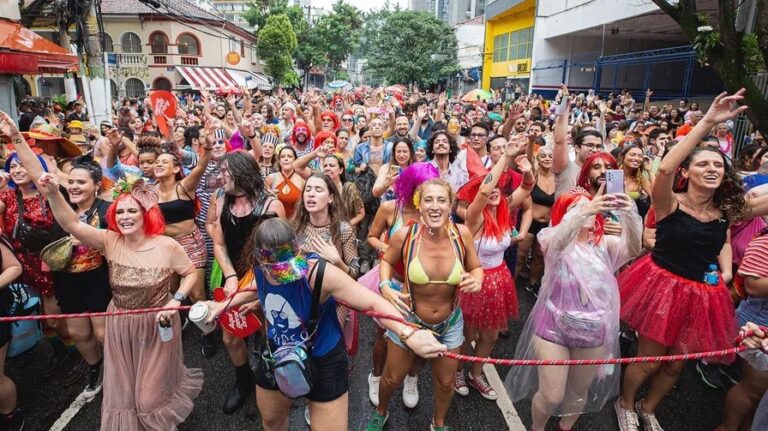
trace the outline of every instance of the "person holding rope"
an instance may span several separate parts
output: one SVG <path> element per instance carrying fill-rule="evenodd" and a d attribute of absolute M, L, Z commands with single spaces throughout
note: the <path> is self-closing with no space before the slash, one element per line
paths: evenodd
<path fill-rule="evenodd" d="M 299 339 L 315 364 L 311 388 L 307 394 L 312 421 L 311 430 L 348 431 L 348 390 L 349 386 L 347 357 L 344 349 L 342 329 L 336 314 L 336 305 L 341 302 L 359 311 L 374 311 L 391 315 L 398 315 L 395 307 L 358 284 L 338 267 L 326 264 L 325 259 L 309 260 L 300 252 L 295 232 L 287 222 L 276 218 L 263 221 L 253 235 L 255 284 L 258 288 L 258 293 L 244 292 L 234 296 L 229 305 L 234 306 L 251 302 L 258 298 L 264 311 L 266 336 L 256 370 L 256 398 L 265 431 L 287 431 L 291 400 L 284 392 L 294 395 L 275 378 L 274 367 L 275 353 L 281 348 Z M 430 332 L 388 319 L 381 319 L 380 324 L 395 334 L 414 352 L 423 357 L 434 358 L 447 349 Z M 226 302 L 209 303 L 209 322 L 227 308 Z"/>
<path fill-rule="evenodd" d="M 638 356 L 660 356 L 669 354 L 719 350 L 731 345 L 736 331 L 733 304 L 725 283 L 731 279 L 731 262 L 728 228 L 732 221 L 751 218 L 768 213 L 768 195 L 753 198 L 745 197 L 742 182 L 720 149 L 697 145 L 714 125 L 738 116 L 747 106 L 732 109 L 732 105 L 742 99 L 746 90 L 742 89 L 732 95 L 723 93 L 716 97 L 706 115 L 661 161 L 652 192 L 652 198 L 657 224 L 655 247 L 651 253 L 637 261 L 619 275 L 621 299 L 621 318 L 639 333 Z M 628 365 L 624 375 L 621 397 L 614 403 L 621 431 L 638 430 L 641 419 L 645 430 L 662 430 L 654 411 L 676 382 L 683 368 L 684 361 L 666 363 L 640 363 Z M 650 390 L 643 400 L 636 400 L 636 394 L 647 379 L 651 380 Z M 683 182 L 674 193 L 675 175 L 678 170 Z M 719 266 L 720 274 L 713 273 Z"/>
<path fill-rule="evenodd" d="M 285 210 L 282 203 L 265 189 L 256 160 L 247 152 L 240 150 L 226 154 L 222 159 L 219 174 L 221 186 L 211 204 L 206 229 L 213 241 L 215 258 L 221 268 L 225 293 L 231 296 L 249 277 L 250 266 L 249 259 L 252 251 L 249 242 L 256 227 L 266 217 L 285 217 Z M 253 392 L 253 375 L 248 360 L 247 346 L 244 340 L 223 330 L 223 339 L 235 372 L 235 385 L 226 398 L 223 407 L 224 414 L 231 414 L 241 407 Z"/>
<path fill-rule="evenodd" d="M 454 194 L 449 183 L 441 179 L 432 179 L 421 184 L 414 195 L 414 203 L 420 213 L 421 222 L 399 230 L 392 237 L 380 264 L 381 287 L 382 295 L 393 303 L 408 320 L 437 334 L 439 340 L 446 345 L 450 352 L 458 353 L 463 343 L 463 316 L 458 302 L 459 292 L 468 293 L 479 292 L 482 286 L 483 272 L 469 229 L 462 225 L 457 225 L 450 221 Z M 382 431 L 389 415 L 388 404 L 394 392 L 402 383 L 414 359 L 414 354 L 405 346 L 394 332 L 388 332 L 387 360 L 379 386 L 379 403 L 368 424 L 367 431 Z M 432 359 L 435 400 L 435 411 L 431 425 L 431 431 L 446 431 L 445 419 L 454 395 L 454 379 L 459 365 L 458 360 L 442 357 Z M 403 291 L 398 293 L 392 280 L 393 272 L 400 262 L 403 266 Z M 450 268 L 447 274 L 443 268 Z"/>
<path fill-rule="evenodd" d="M 517 344 L 516 357 L 526 359 L 606 359 L 619 357 L 619 301 L 618 288 L 614 272 L 641 252 L 642 221 L 632 200 L 625 194 L 603 194 L 606 169 L 614 159 L 607 153 L 595 153 L 586 159 L 577 178 L 577 187 L 557 198 L 551 213 L 551 227 L 545 228 L 537 235 L 544 255 L 545 266 L 540 293 Z M 561 430 L 570 430 L 582 413 L 600 411 L 608 400 L 616 395 L 621 370 L 613 366 L 585 366 L 563 367 L 513 367 L 505 381 L 512 400 L 532 397 L 532 431 L 544 430 L 551 415 L 562 416 L 557 427 Z M 605 219 L 608 214 L 619 217 L 622 227 L 620 236 L 605 235 Z"/>
<path fill-rule="evenodd" d="M 84 244 L 99 251 L 108 260 L 113 297 L 107 312 L 157 307 L 168 309 L 157 313 L 113 316 L 106 321 L 104 353 L 104 383 L 101 430 L 173 429 L 191 413 L 194 400 L 202 389 L 203 371 L 184 367 L 181 340 L 181 325 L 177 309 L 197 282 L 197 274 L 187 254 L 178 242 L 164 235 L 164 223 L 157 204 L 158 198 L 156 189 L 140 180 L 120 180 L 113 191 L 114 200 L 107 213 L 109 230 L 101 230 L 81 221 L 64 199 L 52 174 L 45 173 L 36 182 L 37 186 L 48 197 L 54 216 L 61 226 Z M 170 290 L 176 276 L 182 279 L 176 294 L 171 297 Z M 170 329 L 170 339 L 164 338 L 161 331 Z"/>

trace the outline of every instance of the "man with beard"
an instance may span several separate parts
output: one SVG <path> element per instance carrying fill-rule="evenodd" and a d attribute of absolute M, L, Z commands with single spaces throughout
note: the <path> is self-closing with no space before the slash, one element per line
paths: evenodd
<path fill-rule="evenodd" d="M 470 132 L 465 141 L 468 145 L 459 151 L 456 160 L 454 164 L 457 171 L 457 175 L 452 185 L 456 185 L 455 191 L 469 181 L 469 169 L 467 165 L 468 151 L 474 151 L 477 155 L 484 168 L 490 169 L 492 165 L 491 158 L 488 153 L 488 141 L 490 133 L 490 126 L 484 120 L 471 125 Z"/>
<path fill-rule="evenodd" d="M 409 121 L 407 115 L 398 115 L 395 119 L 395 129 L 394 127 L 395 134 L 389 137 L 386 141 L 388 145 L 392 145 L 396 141 L 400 139 L 408 137 L 409 131 Z"/>
<path fill-rule="evenodd" d="M 409 134 L 411 140 L 415 142 L 421 140 L 425 140 L 429 139 L 432 133 L 432 127 L 434 123 L 431 117 L 429 104 L 426 99 L 422 98 L 416 102 L 416 112 L 415 114 L 416 118 Z"/>
<path fill-rule="evenodd" d="M 225 294 L 229 296 L 237 290 L 241 281 L 246 278 L 251 265 L 250 250 L 251 234 L 265 218 L 274 217 L 285 218 L 285 211 L 281 202 L 275 198 L 265 189 L 257 162 L 248 153 L 238 151 L 225 154 L 220 166 L 219 175 L 222 185 L 211 204 L 205 229 L 213 240 L 215 258 L 221 268 Z M 243 339 L 224 332 L 223 340 L 235 369 L 236 384 L 225 400 L 223 410 L 225 414 L 231 414 L 243 405 L 249 395 L 255 392 L 255 383 L 248 359 L 247 345 Z M 246 310 L 254 308 L 246 306 Z"/>
<path fill-rule="evenodd" d="M 297 153 L 297 157 L 300 157 L 313 151 L 313 145 L 312 138 L 309 127 L 306 123 L 298 119 L 293 126 L 291 137 L 291 145 Z"/>
<path fill-rule="evenodd" d="M 572 189 L 575 185 L 580 170 L 588 157 L 597 151 L 602 151 L 604 147 L 602 134 L 594 130 L 581 131 L 574 139 L 575 160 L 570 160 L 567 138 L 568 130 L 568 119 L 570 110 L 567 87 L 563 84 L 562 89 L 563 93 L 560 104 L 556 110 L 557 117 L 554 130 L 553 164 L 552 169 L 555 174 L 556 187 L 555 192 L 555 197 Z"/>

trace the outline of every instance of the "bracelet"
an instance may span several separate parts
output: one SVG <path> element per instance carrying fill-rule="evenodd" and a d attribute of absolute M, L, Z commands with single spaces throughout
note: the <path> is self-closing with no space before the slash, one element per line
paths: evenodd
<path fill-rule="evenodd" d="M 527 182 L 523 182 L 522 186 L 527 188 L 528 187 L 533 187 L 536 183 L 536 181 L 534 181 L 529 183 Z"/>
<path fill-rule="evenodd" d="M 399 336 L 400 340 L 401 341 L 403 345 L 405 345 L 407 340 L 417 331 L 417 329 L 412 327 L 406 327 L 401 333 Z"/>
<path fill-rule="evenodd" d="M 224 281 L 228 280 L 230 278 L 235 277 L 236 279 L 237 275 L 236 274 L 232 274 L 228 276 L 226 276 L 224 277 Z"/>
<path fill-rule="evenodd" d="M 387 287 L 392 288 L 392 283 L 390 279 L 386 279 L 388 280 L 381 280 L 378 286 L 380 290 L 381 289 L 384 287 Z"/>

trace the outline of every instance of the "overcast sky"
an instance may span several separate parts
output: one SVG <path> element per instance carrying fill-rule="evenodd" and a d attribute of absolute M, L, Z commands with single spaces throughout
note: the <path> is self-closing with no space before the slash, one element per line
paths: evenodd
<path fill-rule="evenodd" d="M 380 8 L 385 2 L 381 0 L 344 0 L 344 2 L 352 5 L 364 11 L 367 11 Z M 323 9 L 330 10 L 333 4 L 337 0 L 311 0 L 311 5 L 314 7 L 322 7 Z M 391 5 L 399 4 L 402 9 L 407 9 L 408 5 L 408 0 L 389 0 Z"/>

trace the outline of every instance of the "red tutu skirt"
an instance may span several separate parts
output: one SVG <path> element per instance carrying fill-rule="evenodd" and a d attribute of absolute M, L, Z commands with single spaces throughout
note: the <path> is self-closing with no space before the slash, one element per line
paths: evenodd
<path fill-rule="evenodd" d="M 726 349 L 733 347 L 737 332 L 733 302 L 725 285 L 721 279 L 718 285 L 710 285 L 685 278 L 675 274 L 657 265 L 649 254 L 638 260 L 619 275 L 618 279 L 621 301 L 621 319 L 642 336 L 670 348 L 675 353 L 693 353 Z M 734 356 L 722 358 L 710 358 L 708 362 L 731 362 Z"/>
<path fill-rule="evenodd" d="M 482 288 L 478 293 L 460 293 L 460 304 L 466 325 L 475 327 L 481 330 L 502 330 L 507 329 L 509 319 L 519 319 L 519 310 L 515 284 L 511 274 L 505 263 L 503 263 L 497 267 L 489 269 L 484 269 L 484 276 Z"/>

